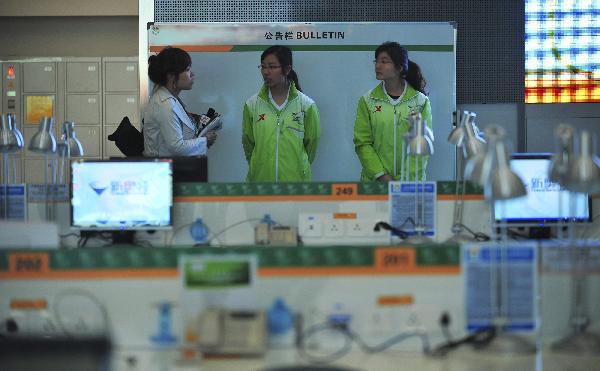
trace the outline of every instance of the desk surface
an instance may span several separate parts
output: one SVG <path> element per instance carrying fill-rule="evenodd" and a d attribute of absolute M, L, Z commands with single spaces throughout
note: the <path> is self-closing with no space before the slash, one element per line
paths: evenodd
<path fill-rule="evenodd" d="M 581 371 L 600 370 L 600 355 L 590 356 L 578 356 L 545 352 L 541 355 L 501 355 L 474 351 L 468 348 L 464 348 L 451 353 L 446 358 L 433 358 L 424 356 L 420 353 L 389 350 L 381 353 L 370 355 L 357 350 L 346 355 L 332 365 L 345 367 L 358 371 L 390 371 L 407 370 L 430 371 L 464 371 L 479 370 L 510 371 L 533 370 L 556 371 Z M 186 364 L 178 362 L 178 352 L 119 349 L 113 356 L 113 371 L 185 371 L 190 370 L 213 371 L 234 371 L 238 370 L 251 371 L 258 371 L 276 367 L 306 364 L 293 349 L 277 350 L 270 350 L 264 357 L 239 359 L 208 359 Z"/>

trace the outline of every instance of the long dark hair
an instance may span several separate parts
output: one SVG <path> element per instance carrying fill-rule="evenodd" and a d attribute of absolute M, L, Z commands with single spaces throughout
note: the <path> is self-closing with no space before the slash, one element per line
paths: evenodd
<path fill-rule="evenodd" d="M 396 42 L 386 42 L 377 47 L 375 54 L 375 59 L 381 52 L 385 52 L 389 55 L 397 69 L 402 68 L 403 78 L 415 89 L 426 95 L 427 93 L 425 89 L 426 85 L 426 81 L 423 76 L 419 65 L 408 59 L 408 52 L 406 49 Z"/>
<path fill-rule="evenodd" d="M 278 60 L 283 71 L 285 68 L 290 67 L 290 70 L 287 76 L 289 78 L 293 81 L 298 91 L 302 91 L 300 86 L 298 77 L 297 73 L 293 69 L 293 60 L 292 53 L 291 49 L 285 46 L 281 45 L 273 45 L 265 50 L 261 55 L 261 63 L 266 56 L 273 54 Z"/>
<path fill-rule="evenodd" d="M 168 46 L 159 52 L 159 54 L 150 56 L 148 60 L 148 76 L 153 83 L 164 86 L 167 82 L 168 76 L 172 74 L 176 77 L 182 72 L 186 70 L 191 64 L 191 57 L 187 52 L 179 48 Z"/>

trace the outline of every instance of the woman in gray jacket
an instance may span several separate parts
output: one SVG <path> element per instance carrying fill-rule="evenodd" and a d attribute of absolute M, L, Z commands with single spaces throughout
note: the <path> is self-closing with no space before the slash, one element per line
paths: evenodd
<path fill-rule="evenodd" d="M 199 123 L 195 122 L 195 115 L 188 113 L 179 97 L 179 93 L 183 90 L 191 90 L 194 80 L 194 74 L 191 70 L 191 58 L 187 52 L 179 48 L 167 47 L 157 55 L 150 56 L 148 63 L 148 74 L 150 79 L 154 84 L 153 91 L 143 117 L 144 155 L 151 157 L 193 156 L 206 155 L 208 146 L 212 145 L 216 139 L 216 132 L 208 131 L 204 137 L 195 137 L 196 128 Z"/>

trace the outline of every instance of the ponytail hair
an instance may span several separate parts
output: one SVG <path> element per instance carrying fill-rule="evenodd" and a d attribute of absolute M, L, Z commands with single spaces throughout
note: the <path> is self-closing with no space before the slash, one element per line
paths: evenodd
<path fill-rule="evenodd" d="M 302 92 L 300 85 L 297 73 L 293 69 L 293 60 L 292 53 L 291 49 L 286 46 L 280 45 L 273 45 L 265 50 L 261 55 L 261 62 L 269 55 L 274 55 L 277 59 L 281 66 L 282 71 L 289 67 L 290 69 L 287 78 L 293 81 L 297 90 Z"/>
<path fill-rule="evenodd" d="M 428 94 L 426 90 L 426 81 L 423 76 L 419 65 L 409 59 L 408 64 L 408 69 L 404 76 L 405 80 L 416 90 L 426 95 Z"/>
<path fill-rule="evenodd" d="M 177 48 L 168 46 L 160 51 L 158 55 L 153 55 L 148 58 L 148 75 L 150 79 L 154 84 L 164 86 L 167 82 L 168 76 L 171 75 L 177 76 L 191 66 L 191 57 L 187 52 L 179 48 Z"/>
<path fill-rule="evenodd" d="M 298 91 L 302 91 L 300 85 L 296 71 L 292 69 L 291 68 L 288 74 L 288 78 L 292 80 L 294 82 L 295 86 Z"/>
<path fill-rule="evenodd" d="M 397 69 L 402 70 L 402 77 L 416 90 L 426 95 L 428 94 L 425 89 L 426 85 L 426 82 L 422 74 L 419 66 L 408 58 L 408 50 L 396 42 L 385 42 L 379 46 L 378 46 L 375 52 L 375 59 L 381 52 L 385 52 L 389 55 Z"/>

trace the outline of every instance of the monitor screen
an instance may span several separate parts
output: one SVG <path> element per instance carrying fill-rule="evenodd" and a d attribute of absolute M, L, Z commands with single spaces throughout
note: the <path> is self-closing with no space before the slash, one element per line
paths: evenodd
<path fill-rule="evenodd" d="M 173 184 L 172 177 L 172 163 L 170 159 L 139 159 L 135 160 L 80 160 L 72 162 L 71 169 L 71 226 L 83 230 L 110 230 L 115 231 L 153 229 L 166 229 L 172 227 Z"/>
<path fill-rule="evenodd" d="M 548 171 L 551 161 L 551 154 L 518 153 L 511 155 L 510 165 L 512 170 L 523 180 L 528 194 L 520 198 L 494 202 L 493 211 L 496 221 L 502 221 L 530 226 L 542 226 L 563 221 L 591 221 L 591 200 L 588 194 L 580 193 L 572 193 L 562 188 L 558 183 L 554 183 L 549 180 Z"/>

